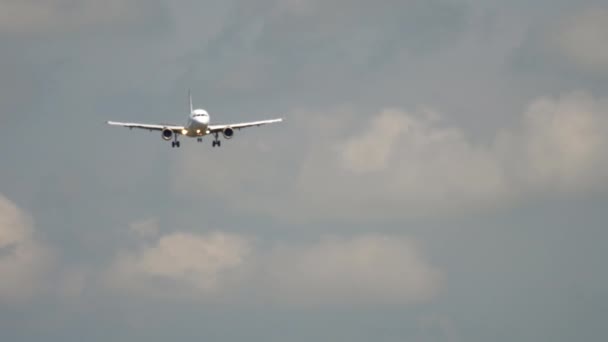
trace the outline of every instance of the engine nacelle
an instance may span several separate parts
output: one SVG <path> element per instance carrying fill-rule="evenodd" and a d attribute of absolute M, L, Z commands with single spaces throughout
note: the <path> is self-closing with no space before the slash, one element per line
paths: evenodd
<path fill-rule="evenodd" d="M 161 135 L 163 140 L 168 141 L 172 139 L 173 135 L 173 131 L 167 128 L 164 128 L 162 131 L 162 135 Z"/>
<path fill-rule="evenodd" d="M 222 133 L 225 139 L 231 139 L 234 135 L 234 129 L 230 128 L 231 127 L 227 127 L 223 129 Z"/>

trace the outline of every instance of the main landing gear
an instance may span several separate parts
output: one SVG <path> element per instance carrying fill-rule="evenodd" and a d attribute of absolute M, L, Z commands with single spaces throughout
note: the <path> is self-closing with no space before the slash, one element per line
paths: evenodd
<path fill-rule="evenodd" d="M 197 137 L 197 142 L 201 143 L 203 140 L 200 136 L 198 139 Z"/>
<path fill-rule="evenodd" d="M 172 148 L 178 147 L 177 148 L 181 147 L 180 146 L 180 142 L 177 139 L 177 134 L 174 134 L 174 141 L 172 143 Z"/>
<path fill-rule="evenodd" d="M 219 140 L 219 136 L 217 132 L 215 134 L 214 132 L 215 139 L 212 143 L 212 147 L 217 147 L 215 146 L 220 147 L 221 145 L 221 141 Z"/>

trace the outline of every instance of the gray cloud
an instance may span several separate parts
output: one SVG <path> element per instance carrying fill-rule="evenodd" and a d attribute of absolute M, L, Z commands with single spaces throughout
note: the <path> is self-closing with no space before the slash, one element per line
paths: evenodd
<path fill-rule="evenodd" d="M 563 21 L 555 34 L 553 43 L 557 50 L 562 52 L 571 62 L 582 68 L 602 72 L 608 72 L 608 8 L 604 7 L 597 8 L 589 8 L 574 14 L 566 20 Z"/>
<path fill-rule="evenodd" d="M 529 23 L 525 29 L 525 33 L 519 46 L 511 52 L 510 66 L 516 74 L 526 80 L 531 89 L 541 87 L 556 92 L 563 92 L 581 88 L 602 93 L 606 91 L 606 66 L 605 35 L 606 30 L 603 19 L 606 11 L 606 5 L 599 1 L 590 0 L 575 4 L 563 4 L 557 7 L 547 14 L 541 16 L 535 21 Z"/>
<path fill-rule="evenodd" d="M 133 23 L 139 23 L 142 18 L 142 9 L 148 10 L 150 6 L 139 0 L 113 0 L 103 1 L 87 0 L 75 2 L 68 0 L 47 0 L 43 1 L 33 0 L 2 0 L 0 4 L 0 34 L 38 35 L 63 34 L 94 28 L 117 26 L 127 26 Z"/>
<path fill-rule="evenodd" d="M 201 47 L 192 52 L 187 60 L 204 60 L 216 67 L 203 67 L 199 62 L 191 63 L 185 79 L 204 80 L 209 84 L 200 91 L 213 97 L 223 97 L 227 94 L 273 94 L 280 102 L 282 98 L 293 99 L 295 95 L 308 95 L 328 96 L 320 92 L 319 81 L 323 80 L 323 88 L 336 95 L 344 96 L 343 82 L 378 72 L 382 67 L 406 58 L 420 59 L 454 44 L 465 32 L 467 25 L 468 6 L 458 2 L 441 0 L 423 1 L 416 0 L 400 1 L 383 0 L 372 5 L 366 2 L 322 1 L 266 1 L 253 3 L 235 2 L 233 11 L 228 12 L 222 29 L 209 41 L 207 33 L 203 35 Z M 293 92 L 283 92 L 288 87 Z"/>
<path fill-rule="evenodd" d="M 373 234 L 344 238 L 328 236 L 313 244 L 292 245 L 283 243 L 274 248 L 266 258 L 264 268 L 269 279 L 262 283 L 268 286 L 271 297 L 277 297 L 279 301 L 293 305 L 307 307 L 323 305 L 355 305 L 359 304 L 378 305 L 400 305 L 428 301 L 436 296 L 443 284 L 441 272 L 429 264 L 421 254 L 413 240 L 404 237 Z"/>
<path fill-rule="evenodd" d="M 34 235 L 31 218 L 5 197 L 0 194 L 0 302 L 9 302 L 26 300 L 44 290 L 41 281 L 46 280 L 53 265 L 53 256 L 50 250 L 38 241 Z"/>
<path fill-rule="evenodd" d="M 140 252 L 132 253 L 127 252 L 118 258 L 110 271 L 108 282 L 112 287 L 125 289 L 135 294 L 139 292 L 144 295 L 148 292 L 152 295 L 172 297 L 209 295 L 222 290 L 225 285 L 221 276 L 228 271 L 237 268 L 245 263 L 245 258 L 249 256 L 250 245 L 247 239 L 237 236 L 219 233 L 206 236 L 184 233 L 175 233 L 165 236 L 161 236 L 154 245 L 142 248 Z M 155 287 L 154 279 L 161 281 L 161 287 Z M 165 288 L 162 287 L 162 281 L 166 281 Z"/>
<path fill-rule="evenodd" d="M 449 0 L 433 1 L 265 1 L 83 1 L 54 0 L 35 3 L 0 1 L 0 42 L 4 48 L 0 66 L 0 156 L 0 192 L 10 199 L 1 211 L 0 284 L 0 328 L 4 340 L 19 341 L 157 341 L 170 339 L 240 341 L 347 341 L 459 340 L 475 341 L 600 340 L 605 334 L 606 290 L 605 251 L 606 84 L 597 49 L 573 32 L 602 32 L 601 24 L 584 14 L 591 8 L 606 8 L 601 0 L 510 1 Z M 185 93 L 192 86 L 196 104 L 208 109 L 214 121 L 237 121 L 287 115 L 284 124 L 241 131 L 219 149 L 185 140 L 179 150 L 172 149 L 155 134 L 104 127 L 105 119 L 181 123 L 186 114 Z"/>
<path fill-rule="evenodd" d="M 436 112 L 423 110 L 418 113 L 409 113 L 398 110 L 386 110 L 362 122 L 355 113 L 306 113 L 291 116 L 285 124 L 288 133 L 278 134 L 255 147 L 257 163 L 249 157 L 252 144 L 235 146 L 236 151 L 228 157 L 218 157 L 217 163 L 224 165 L 228 171 L 221 174 L 200 177 L 207 165 L 207 160 L 194 154 L 187 154 L 176 166 L 174 175 L 175 189 L 192 195 L 196 198 L 208 196 L 222 198 L 235 208 L 266 213 L 286 220 L 333 219 L 344 220 L 387 219 L 446 214 L 468 210 L 500 206 L 513 201 L 521 201 L 533 193 L 575 193 L 603 186 L 605 177 L 602 171 L 608 161 L 606 132 L 608 123 L 602 114 L 608 109 L 606 99 L 596 99 L 584 93 L 572 93 L 556 98 L 541 98 L 530 104 L 516 128 L 498 131 L 490 144 L 475 144 L 461 129 L 444 125 Z M 300 147 L 281 148 L 277 143 L 288 135 L 298 140 Z M 289 163 L 291 177 L 279 178 L 273 171 Z M 237 166 L 243 162 L 256 167 L 244 169 Z"/>
<path fill-rule="evenodd" d="M 162 236 L 134 251 L 125 251 L 120 254 L 107 274 L 104 281 L 113 291 L 124 292 L 133 295 L 158 297 L 171 299 L 188 298 L 204 301 L 221 301 L 259 304 L 268 301 L 284 306 L 306 308 L 331 305 L 380 304 L 403 304 L 428 300 L 434 297 L 441 285 L 441 274 L 426 262 L 412 241 L 401 237 L 377 235 L 363 235 L 350 238 L 324 237 L 318 242 L 303 244 L 284 242 L 268 245 L 245 236 L 218 232 L 201 235 L 189 233 L 178 232 Z"/>

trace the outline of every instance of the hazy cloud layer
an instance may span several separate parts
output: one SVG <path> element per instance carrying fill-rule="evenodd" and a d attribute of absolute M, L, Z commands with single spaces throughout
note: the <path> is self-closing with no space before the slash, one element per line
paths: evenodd
<path fill-rule="evenodd" d="M 248 241 L 244 238 L 219 233 L 207 236 L 200 236 L 184 233 L 177 233 L 161 237 L 151 246 L 145 246 L 139 252 L 129 253 L 119 257 L 110 273 L 110 281 L 119 286 L 124 285 L 131 288 L 136 294 L 138 290 L 154 290 L 157 285 L 153 284 L 155 279 L 166 282 L 166 288 L 157 288 L 157 294 L 172 297 L 186 296 L 184 289 L 199 294 L 204 295 L 222 290 L 225 285 L 222 281 L 222 274 L 243 265 L 250 249 Z"/>
<path fill-rule="evenodd" d="M 251 146 L 234 146 L 238 154 L 219 159 L 227 167 L 227 172 L 200 177 L 208 166 L 204 158 L 189 153 L 177 166 L 174 176 L 177 189 L 199 196 L 211 196 L 221 198 L 234 207 L 268 214 L 287 220 L 328 219 L 350 220 L 369 219 L 390 219 L 432 215 L 448 215 L 453 212 L 476 211 L 526 200 L 529 196 L 558 194 L 567 197 L 574 193 L 603 189 L 606 177 L 603 171 L 608 162 L 608 120 L 605 115 L 608 108 L 608 100 L 577 92 L 555 97 L 540 98 L 532 102 L 514 127 L 496 132 L 490 142 L 473 141 L 463 129 L 445 124 L 437 112 L 425 109 L 411 113 L 396 109 L 387 109 L 363 119 L 353 110 L 317 113 L 304 112 L 291 115 L 282 128 L 289 133 L 280 133 L 266 145 L 255 147 L 257 162 L 248 157 Z M 277 178 L 273 170 L 285 163 L 290 163 L 291 177 L 286 179 Z M 287 136 L 299 140 L 298 148 L 281 148 L 279 142 Z M 237 165 L 245 162 L 255 167 L 241 168 Z"/>
<path fill-rule="evenodd" d="M 564 20 L 555 35 L 555 44 L 568 59 L 580 67 L 588 70 L 602 72 L 608 72 L 608 7 L 592 7 L 576 13 Z"/>
<path fill-rule="evenodd" d="M 429 264 L 421 254 L 413 241 L 404 237 L 372 234 L 368 234 L 346 238 L 326 236 L 316 243 L 295 245 L 282 243 L 275 247 L 265 259 L 264 274 L 269 278 L 261 283 L 268 286 L 271 295 L 281 301 L 301 306 L 372 304 L 399 305 L 411 303 L 423 302 L 433 299 L 442 285 L 441 272 Z"/>
<path fill-rule="evenodd" d="M 0 194 L 0 302 L 12 302 L 27 299 L 43 290 L 45 281 L 50 281 L 48 277 L 53 256 L 49 250 L 35 239 L 31 218 L 8 199 Z"/>
<path fill-rule="evenodd" d="M 147 1 L 0 0 L 0 156 L 0 322 L 3 341 L 165 341 L 169 340 L 252 341 L 604 341 L 606 332 L 608 274 L 606 270 L 607 138 L 608 88 L 605 57 L 606 1 L 382 0 L 373 3 L 361 0 L 203 0 Z M 285 116 L 285 123 L 240 131 L 214 150 L 208 137 L 202 144 L 183 139 L 181 149 L 172 149 L 158 134 L 106 127 L 105 120 L 185 123 L 187 88 L 192 88 L 196 105 L 207 109 L 215 123 Z"/>
<path fill-rule="evenodd" d="M 81 1 L 59 0 L 1 0 L 0 5 L 0 34 L 42 34 L 47 35 L 55 33 L 63 34 L 72 33 L 76 31 L 103 27 L 132 25 L 143 18 L 142 13 L 154 7 L 140 0 L 109 0 L 105 1 L 87 0 Z"/>
<path fill-rule="evenodd" d="M 556 12 L 528 25 L 519 47 L 513 51 L 511 62 L 515 70 L 530 74 L 529 83 L 539 85 L 554 82 L 546 86 L 560 91 L 569 90 L 568 87 L 602 89 L 605 94 L 605 80 L 608 68 L 608 53 L 606 49 L 606 35 L 608 31 L 606 23 L 608 7 L 600 1 L 586 1 L 578 6 L 574 4 L 558 6 Z"/>
<path fill-rule="evenodd" d="M 137 251 L 125 251 L 117 258 L 107 275 L 106 283 L 113 289 L 135 295 L 165 298 L 190 298 L 203 301 L 223 300 L 232 303 L 237 302 L 262 303 L 268 301 L 282 305 L 302 307 L 367 304 L 377 305 L 388 304 L 392 305 L 423 301 L 433 298 L 440 287 L 442 279 L 440 273 L 426 262 L 413 242 L 405 238 L 379 235 L 363 235 L 350 238 L 324 237 L 313 243 L 296 243 L 284 242 L 268 244 L 245 236 L 216 232 L 203 235 L 179 232 L 162 236 L 150 243 L 141 245 Z"/>

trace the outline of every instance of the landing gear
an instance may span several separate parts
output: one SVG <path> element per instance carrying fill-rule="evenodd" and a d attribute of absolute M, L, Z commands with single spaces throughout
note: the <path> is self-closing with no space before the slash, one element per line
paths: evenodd
<path fill-rule="evenodd" d="M 172 143 L 172 148 L 178 147 L 177 148 L 181 147 L 180 146 L 180 142 L 177 139 L 177 134 L 174 134 L 174 141 Z"/>
<path fill-rule="evenodd" d="M 198 139 L 197 137 L 197 142 L 200 142 L 198 143 L 202 142 L 203 139 L 199 137 Z"/>
<path fill-rule="evenodd" d="M 212 143 L 212 147 L 217 147 L 215 146 L 220 147 L 221 145 L 221 141 L 219 139 L 219 135 L 216 131 L 216 133 L 214 133 L 215 139 Z"/>

